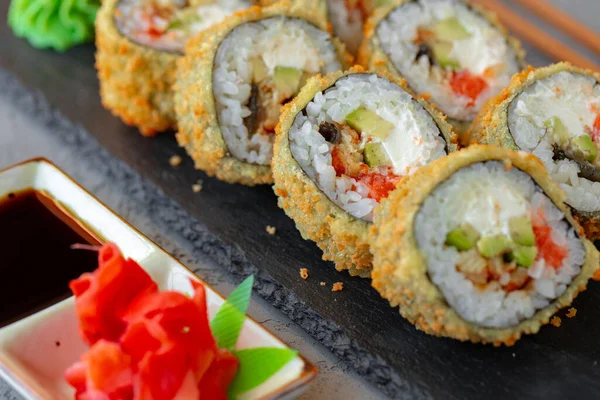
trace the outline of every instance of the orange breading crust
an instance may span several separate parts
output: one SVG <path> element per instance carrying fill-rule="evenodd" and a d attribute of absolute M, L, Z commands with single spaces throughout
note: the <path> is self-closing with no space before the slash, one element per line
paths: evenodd
<path fill-rule="evenodd" d="M 508 124 L 508 109 L 512 101 L 527 87 L 540 80 L 560 72 L 568 72 L 585 75 L 593 78 L 600 83 L 600 73 L 575 67 L 568 63 L 564 62 L 543 68 L 535 69 L 531 67 L 512 77 L 510 85 L 503 90 L 499 95 L 487 101 L 470 128 L 470 135 L 476 143 L 495 145 L 515 150 L 520 150 L 509 131 Z M 600 240 L 600 212 L 583 212 L 572 208 L 573 215 L 583 227 L 589 240 Z"/>
<path fill-rule="evenodd" d="M 328 8 L 328 1 L 326 0 L 261 0 L 261 6 L 266 7 L 281 3 L 283 1 L 287 7 L 302 8 L 308 10 L 312 10 L 313 16 L 314 17 L 318 16 L 323 19 L 325 25 L 330 33 L 334 33 L 330 23 L 328 16 L 329 13 Z"/>
<path fill-rule="evenodd" d="M 344 287 L 343 284 L 343 282 L 334 282 L 332 286 L 332 292 L 342 291 Z"/>
<path fill-rule="evenodd" d="M 392 0 L 389 5 L 378 7 L 365 24 L 364 33 L 364 39 L 359 50 L 357 57 L 357 63 L 367 68 L 378 71 L 383 70 L 389 73 L 401 76 L 381 46 L 380 42 L 376 34 L 376 29 L 380 22 L 386 18 L 393 10 L 413 0 Z M 509 46 L 515 53 L 519 64 L 524 67 L 525 52 L 518 40 L 510 36 L 495 14 L 480 6 L 461 0 L 468 5 L 472 9 L 481 15 L 501 33 L 506 39 Z M 455 131 L 459 134 L 462 146 L 468 142 L 468 138 L 466 134 L 470 125 L 470 121 L 462 121 L 448 117 L 447 121 L 454 127 Z"/>
<path fill-rule="evenodd" d="M 512 327 L 504 328 L 485 328 L 462 319 L 447 303 L 442 293 L 428 278 L 426 257 L 417 245 L 413 226 L 417 215 L 423 203 L 434 189 L 460 169 L 475 163 L 493 160 L 506 161 L 530 175 L 546 194 L 565 215 L 566 219 L 575 227 L 580 228 L 563 202 L 563 192 L 551 180 L 542 163 L 533 155 L 490 146 L 475 145 L 438 160 L 418 171 L 404 181 L 376 211 L 375 220 L 369 236 L 374 256 L 373 285 L 383 297 L 389 300 L 392 306 L 400 306 L 400 313 L 419 329 L 434 336 L 444 336 L 465 341 L 512 345 L 524 334 L 535 334 L 560 309 L 570 305 L 578 293 L 585 290 L 588 281 L 599 267 L 599 255 L 593 244 L 582 238 L 586 253 L 585 262 L 579 274 L 560 297 L 547 307 L 539 311 L 531 318 Z"/>
<path fill-rule="evenodd" d="M 303 280 L 306 280 L 309 276 L 307 268 L 301 268 L 300 271 L 300 275 Z"/>
<path fill-rule="evenodd" d="M 280 122 L 276 129 L 277 134 L 272 165 L 275 182 L 274 189 L 279 198 L 278 204 L 295 223 L 303 238 L 314 241 L 323 252 L 323 260 L 334 261 L 337 271 L 348 270 L 351 276 L 370 277 L 372 258 L 367 241 L 368 222 L 353 217 L 334 204 L 305 173 L 293 157 L 289 144 L 289 131 L 297 114 L 303 110 L 316 94 L 335 84 L 337 80 L 346 75 L 365 72 L 362 67 L 357 66 L 345 72 L 336 72 L 323 77 L 317 76 L 310 79 L 297 97 L 290 103 L 283 107 Z M 421 99 L 416 100 L 428 111 L 439 127 L 451 151 L 456 151 L 456 137 L 450 125 L 444 121 L 444 117 Z M 404 81 L 380 71 L 380 76 L 406 89 Z"/>
<path fill-rule="evenodd" d="M 176 61 L 181 55 L 176 53 L 162 52 L 135 43 L 121 34 L 114 23 L 114 13 L 119 0 L 104 0 L 96 18 L 96 66 L 100 83 L 100 93 L 103 105 L 128 125 L 137 126 L 143 135 L 150 136 L 162 131 L 176 128 L 176 120 L 172 96 L 171 87 L 175 80 L 176 70 Z"/>
<path fill-rule="evenodd" d="M 178 61 L 178 78 L 174 86 L 175 94 L 175 108 L 178 120 L 179 131 L 176 136 L 179 144 L 185 148 L 194 161 L 197 168 L 226 182 L 243 184 L 251 186 L 259 184 L 271 184 L 273 180 L 270 166 L 251 164 L 241 161 L 230 155 L 218 123 L 212 87 L 212 75 L 214 59 L 220 44 L 234 28 L 242 24 L 277 16 L 301 18 L 323 30 L 327 29 L 326 22 L 321 16 L 301 7 L 291 6 L 289 1 L 282 1 L 270 7 L 262 8 L 256 6 L 235 13 L 224 21 L 211 27 L 189 41 L 186 47 L 186 55 Z M 351 61 L 342 44 L 335 37 L 333 41 L 339 58 L 343 65 Z"/>

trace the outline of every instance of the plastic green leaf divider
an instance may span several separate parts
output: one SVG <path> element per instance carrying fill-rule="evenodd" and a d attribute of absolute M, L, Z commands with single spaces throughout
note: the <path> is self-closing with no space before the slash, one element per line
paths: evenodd
<path fill-rule="evenodd" d="M 26 38 L 33 47 L 40 48 L 52 48 L 58 51 L 64 51 L 75 45 L 90 41 L 94 36 L 94 23 L 97 11 L 100 5 L 100 0 L 12 0 L 8 15 L 8 22 L 16 36 Z"/>
<path fill-rule="evenodd" d="M 270 347 L 262 347 L 234 350 L 237 341 L 245 320 L 245 316 L 250 300 L 254 277 L 250 276 L 241 283 L 230 295 L 217 312 L 211 323 L 211 329 L 214 337 L 219 347 L 230 350 L 239 359 L 239 369 L 228 391 L 229 399 L 235 399 L 240 395 L 257 387 L 266 381 L 297 356 L 297 351 L 288 348 Z"/>
<path fill-rule="evenodd" d="M 285 365 L 297 356 L 297 351 L 286 348 L 277 348 L 273 347 L 267 348 L 252 348 L 234 351 L 234 355 L 239 359 L 239 370 L 228 391 L 228 395 L 230 399 L 234 399 L 239 395 L 259 386 L 281 369 Z"/>
<path fill-rule="evenodd" d="M 225 302 L 220 308 L 211 322 L 211 329 L 219 347 L 226 349 L 233 350 L 236 344 L 245 319 L 245 315 L 249 304 L 254 278 L 252 275 L 241 283 L 230 295 Z"/>

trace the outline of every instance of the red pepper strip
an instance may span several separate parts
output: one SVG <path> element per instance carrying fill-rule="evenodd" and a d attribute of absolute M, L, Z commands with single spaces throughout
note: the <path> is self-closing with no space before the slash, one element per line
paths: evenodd
<path fill-rule="evenodd" d="M 357 179 L 369 187 L 369 196 L 379 202 L 388 197 L 390 191 L 394 190 L 397 185 L 402 179 L 402 177 L 394 174 L 392 168 L 389 166 L 387 173 L 382 173 L 376 170 L 370 170 L 366 168 L 361 169 L 361 174 Z"/>
<path fill-rule="evenodd" d="M 337 148 L 338 147 L 334 147 L 331 153 L 332 159 L 332 165 L 334 169 L 336 172 L 336 176 L 340 176 L 346 173 L 346 170 L 343 159 L 341 157 Z"/>
<path fill-rule="evenodd" d="M 470 99 L 469 105 L 473 105 L 482 92 L 488 88 L 487 82 L 481 77 L 473 75 L 467 70 L 462 70 L 453 74 L 450 81 L 450 85 L 453 91 L 456 95 L 466 97 Z"/>
<path fill-rule="evenodd" d="M 594 143 L 596 143 L 600 142 L 600 115 L 599 113 L 595 119 L 594 124 L 592 130 L 591 137 Z"/>
<path fill-rule="evenodd" d="M 564 260 L 568 254 L 568 251 L 565 247 L 557 245 L 551 238 L 551 229 L 548 225 L 538 226 L 534 225 L 533 228 L 536 240 L 536 245 L 538 249 L 538 259 L 542 258 L 549 265 L 556 269 L 560 268 L 562 265 Z"/>

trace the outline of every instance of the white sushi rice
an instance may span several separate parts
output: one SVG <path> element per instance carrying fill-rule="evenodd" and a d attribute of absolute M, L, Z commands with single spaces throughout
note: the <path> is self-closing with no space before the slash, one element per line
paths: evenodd
<path fill-rule="evenodd" d="M 552 177 L 567 194 L 567 203 L 579 211 L 600 211 L 600 184 L 578 176 L 580 170 L 576 162 L 569 160 L 553 160 L 552 137 L 546 134 L 545 122 L 552 117 L 557 117 L 562 121 L 572 138 L 589 133 L 598 114 L 594 109 L 600 110 L 600 85 L 592 78 L 564 71 L 536 82 L 528 87 L 513 100 L 509 108 L 508 119 L 510 131 L 516 143 L 521 149 L 534 154 L 545 164 Z"/>
<path fill-rule="evenodd" d="M 218 0 L 194 7 L 186 6 L 187 1 L 183 0 L 123 0 L 119 3 L 115 16 L 115 21 L 121 33 L 138 43 L 161 51 L 182 52 L 188 39 L 211 26 L 222 21 L 234 12 L 251 6 L 252 2 L 248 0 Z M 189 14 L 185 17 L 194 21 L 182 27 L 171 29 L 166 33 L 160 36 L 155 36 L 147 34 L 148 29 L 153 26 L 161 30 L 168 28 L 170 21 L 157 15 L 152 16 L 149 20 L 147 16 L 148 7 L 152 4 L 180 9 L 195 10 L 195 15 Z"/>
<path fill-rule="evenodd" d="M 405 91 L 396 85 L 373 74 L 352 74 L 338 80 L 335 85 L 326 91 L 317 93 L 311 102 L 305 107 L 306 115 L 300 113 L 296 116 L 289 133 L 290 145 L 293 156 L 307 174 L 328 197 L 332 201 L 354 217 L 372 221 L 372 213 L 378 202 L 369 196 L 369 190 L 363 183 L 345 175 L 338 177 L 332 163 L 331 151 L 333 147 L 319 132 L 319 125 L 322 121 L 344 123 L 347 115 L 361 106 L 375 112 L 382 118 L 392 123 L 394 128 L 386 140 L 382 143 L 392 161 L 395 173 L 402 176 L 410 174 L 420 167 L 444 156 L 446 143 L 440 135 L 440 131 L 430 114 Z"/>
<path fill-rule="evenodd" d="M 457 120 L 470 121 L 475 117 L 485 101 L 499 93 L 501 89 L 508 85 L 511 76 L 519 71 L 519 65 L 515 54 L 501 33 L 481 15 L 473 11 L 462 2 L 457 0 L 419 0 L 404 4 L 393 11 L 378 25 L 376 33 L 382 47 L 400 74 L 406 78 L 412 88 L 419 93 L 427 93 L 431 95 L 431 101 L 447 115 Z M 469 99 L 458 96 L 453 92 L 447 80 L 442 77 L 442 70 L 438 67 L 432 68 L 428 57 L 422 56 L 416 60 L 420 47 L 412 42 L 417 36 L 417 29 L 422 26 L 431 26 L 438 22 L 453 17 L 457 18 L 463 27 L 470 33 L 470 37 L 462 40 L 454 41 L 451 56 L 474 75 L 483 76 L 487 69 L 504 64 L 495 78 L 484 78 L 489 86 L 477 99 L 474 105 L 469 106 Z"/>
<path fill-rule="evenodd" d="M 362 13 L 358 7 L 350 7 L 347 0 L 328 0 L 329 15 L 335 35 L 341 39 L 346 45 L 349 52 L 355 55 L 363 39 L 363 26 Z"/>
<path fill-rule="evenodd" d="M 585 257 L 585 250 L 573 227 L 568 224 L 563 214 L 545 195 L 529 175 L 520 170 L 513 168 L 507 171 L 503 163 L 492 161 L 473 165 L 461 169 L 437 187 L 426 200 L 417 215 L 414 224 L 418 245 L 426 256 L 428 272 L 433 283 L 440 289 L 449 305 L 463 318 L 480 326 L 499 328 L 513 326 L 524 320 L 532 317 L 536 311 L 547 306 L 564 292 L 573 279 L 579 273 Z M 557 245 L 565 246 L 569 252 L 558 270 L 546 265 L 540 258 L 527 271 L 535 284 L 507 293 L 499 284 L 491 283 L 484 289 L 478 288 L 456 268 L 460 253 L 455 248 L 444 244 L 448 232 L 465 222 L 469 222 L 483 235 L 508 234 L 508 220 L 512 217 L 524 215 L 540 208 L 544 211 L 547 223 L 552 229 L 551 237 Z"/>
<path fill-rule="evenodd" d="M 247 104 L 251 94 L 252 72 L 251 58 L 260 55 L 271 76 L 276 66 L 294 67 L 312 74 L 333 72 L 341 68 L 330 35 L 301 19 L 284 17 L 273 17 L 255 22 L 245 23 L 234 29 L 220 45 L 215 60 L 215 69 L 213 73 L 213 90 L 220 127 L 227 146 L 233 156 L 248 163 L 268 165 L 271 159 L 274 134 L 253 134 L 248 132 L 243 120 L 251 114 Z"/>

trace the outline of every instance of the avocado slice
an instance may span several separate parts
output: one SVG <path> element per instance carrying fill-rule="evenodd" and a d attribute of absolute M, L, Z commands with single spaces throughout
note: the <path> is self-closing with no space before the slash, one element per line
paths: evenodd
<path fill-rule="evenodd" d="M 170 20 L 166 28 L 167 31 L 171 30 L 180 29 L 186 29 L 192 24 L 201 22 L 202 18 L 198 12 L 198 10 L 194 8 L 181 11 L 175 14 L 175 17 Z"/>
<path fill-rule="evenodd" d="M 295 94 L 298 90 L 302 77 L 303 71 L 297 68 L 291 67 L 278 66 L 274 68 L 274 73 L 273 77 L 276 89 L 284 93 Z"/>
<path fill-rule="evenodd" d="M 511 253 L 515 262 L 519 265 L 525 267 L 529 267 L 533 265 L 537 256 L 538 251 L 537 247 L 533 246 L 517 246 Z"/>
<path fill-rule="evenodd" d="M 368 166 L 373 167 L 389 165 L 392 163 L 382 143 L 380 142 L 370 142 L 365 144 L 363 152 L 365 162 Z"/>
<path fill-rule="evenodd" d="M 512 240 L 516 243 L 520 245 L 527 246 L 531 246 L 535 245 L 535 236 L 533 230 L 532 224 L 530 218 L 526 216 L 521 216 L 519 217 L 514 217 L 509 220 L 509 229 Z"/>
<path fill-rule="evenodd" d="M 436 35 L 438 39 L 443 40 L 451 41 L 456 40 L 462 40 L 471 37 L 471 35 L 456 17 L 451 17 L 444 20 L 438 22 L 433 26 L 433 30 Z"/>
<path fill-rule="evenodd" d="M 454 70 L 460 69 L 461 67 L 460 63 L 455 59 L 450 56 L 452 49 L 452 45 L 450 42 L 440 41 L 432 44 L 431 48 L 436 61 L 442 69 L 450 68 Z"/>
<path fill-rule="evenodd" d="M 456 248 L 460 251 L 466 251 L 471 249 L 475 246 L 480 235 L 477 231 L 472 225 L 468 223 L 464 223 L 458 228 L 451 231 L 446 235 L 446 239 L 445 244 Z"/>
<path fill-rule="evenodd" d="M 549 133 L 551 133 L 552 137 L 556 142 L 559 146 L 564 147 L 568 144 L 569 140 L 569 134 L 567 129 L 560 118 L 554 116 L 545 121 L 544 125 L 548 130 Z"/>
<path fill-rule="evenodd" d="M 363 107 L 360 107 L 346 116 L 346 124 L 359 132 L 363 132 L 369 135 L 380 139 L 385 140 L 393 129 L 394 125 L 382 118 L 374 112 Z"/>
<path fill-rule="evenodd" d="M 262 58 L 258 57 L 259 58 L 252 58 L 251 61 L 252 72 L 253 76 L 253 80 L 255 83 L 259 83 L 269 76 L 269 71 Z"/>
<path fill-rule="evenodd" d="M 488 258 L 492 258 L 501 254 L 505 252 L 511 248 L 512 242 L 507 236 L 503 235 L 496 235 L 492 236 L 485 236 L 477 241 L 477 248 L 479 252 L 483 257 Z"/>
<path fill-rule="evenodd" d="M 574 138 L 571 142 L 573 147 L 573 151 L 579 155 L 580 155 L 587 161 L 591 163 L 596 159 L 598 153 L 597 149 L 590 136 L 586 134 Z"/>

